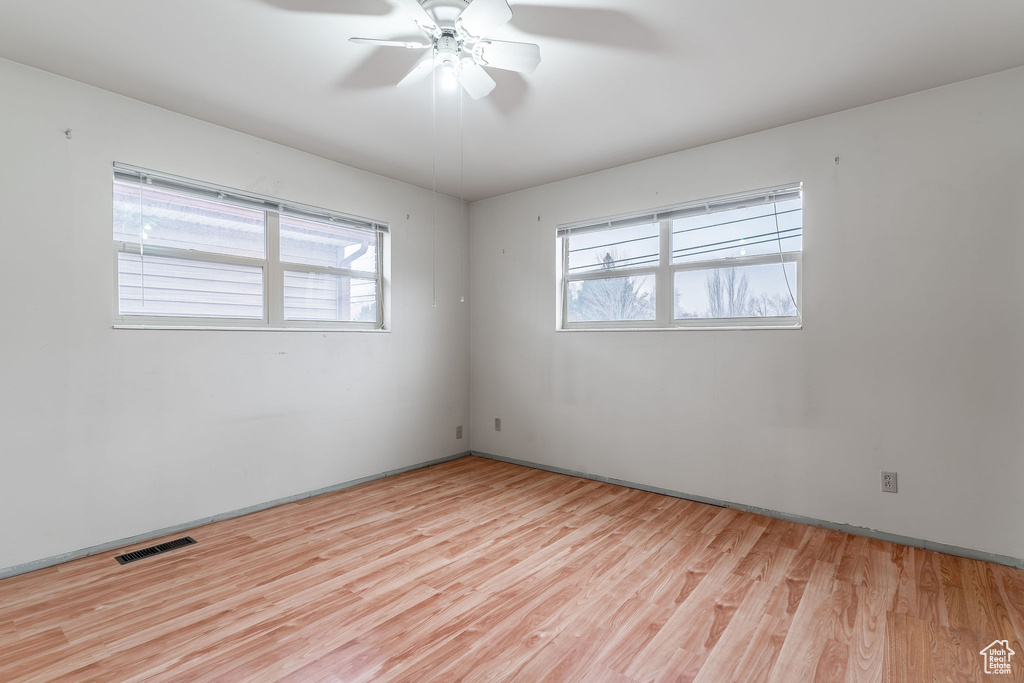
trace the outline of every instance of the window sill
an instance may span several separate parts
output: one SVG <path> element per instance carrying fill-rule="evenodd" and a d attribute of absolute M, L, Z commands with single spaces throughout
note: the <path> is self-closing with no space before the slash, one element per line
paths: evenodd
<path fill-rule="evenodd" d="M 315 327 L 311 326 L 303 327 L 239 326 L 206 326 L 184 325 L 138 324 L 126 324 L 114 323 L 111 328 L 121 330 L 174 330 L 197 331 L 225 331 L 230 332 L 239 331 L 300 332 L 347 333 L 389 333 L 391 329 L 383 329 L 324 327 Z"/>
<path fill-rule="evenodd" d="M 739 331 L 762 330 L 802 330 L 802 324 L 795 325 L 750 325 L 738 326 L 734 325 L 722 326 L 691 326 L 643 327 L 586 327 L 556 328 L 555 332 L 659 332 L 682 331 Z"/>

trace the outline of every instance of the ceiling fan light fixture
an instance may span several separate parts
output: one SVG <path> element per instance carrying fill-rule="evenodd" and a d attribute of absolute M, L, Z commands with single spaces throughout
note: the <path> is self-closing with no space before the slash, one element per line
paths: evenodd
<path fill-rule="evenodd" d="M 350 38 L 351 42 L 380 47 L 397 47 L 409 49 L 433 49 L 396 85 L 405 87 L 422 80 L 434 70 L 441 69 L 441 85 L 446 89 L 454 88 L 458 82 L 473 99 L 480 99 L 490 93 L 496 85 L 483 66 L 531 74 L 540 62 L 540 50 L 538 45 L 489 39 L 485 35 L 511 20 L 512 12 L 506 0 L 402 0 L 390 0 L 410 17 L 429 39 L 429 43 L 362 38 Z"/>
<path fill-rule="evenodd" d="M 453 90 L 458 86 L 459 82 L 456 73 L 455 66 L 450 62 L 445 62 L 441 68 L 441 84 L 444 89 L 449 90 Z"/>

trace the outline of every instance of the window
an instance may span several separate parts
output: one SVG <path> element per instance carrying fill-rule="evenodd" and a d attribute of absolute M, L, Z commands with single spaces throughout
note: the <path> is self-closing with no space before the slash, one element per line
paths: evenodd
<path fill-rule="evenodd" d="M 799 184 L 689 203 L 643 213 L 558 227 L 559 242 L 561 329 L 728 327 L 800 327 L 800 277 L 802 246 L 802 191 Z"/>
<path fill-rule="evenodd" d="M 119 323 L 166 326 L 277 327 L 353 328 L 378 329 L 383 327 L 382 280 L 385 225 L 332 212 L 117 164 L 114 169 L 113 194 L 113 231 L 117 276 L 117 319 Z"/>

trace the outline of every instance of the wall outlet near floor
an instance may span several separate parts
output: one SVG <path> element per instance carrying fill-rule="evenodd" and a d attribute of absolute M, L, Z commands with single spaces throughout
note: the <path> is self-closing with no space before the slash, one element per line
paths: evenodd
<path fill-rule="evenodd" d="M 881 471 L 881 492 L 896 493 L 898 492 L 897 483 L 897 472 L 891 472 Z"/>
<path fill-rule="evenodd" d="M 457 426 L 456 429 L 456 439 L 461 439 L 463 435 L 463 430 L 462 426 Z"/>
<path fill-rule="evenodd" d="M 501 418 L 495 418 L 495 431 L 501 431 Z"/>

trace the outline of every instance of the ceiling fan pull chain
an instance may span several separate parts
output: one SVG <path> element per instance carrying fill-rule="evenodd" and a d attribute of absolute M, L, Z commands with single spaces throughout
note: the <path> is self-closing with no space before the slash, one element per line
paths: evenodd
<path fill-rule="evenodd" d="M 436 284 L 436 205 L 437 199 L 436 184 L 436 155 L 437 151 L 436 138 L 436 69 L 432 69 L 431 73 L 432 79 L 432 219 L 431 232 L 432 254 L 432 302 L 433 308 L 437 309 Z"/>
<path fill-rule="evenodd" d="M 460 129 L 460 214 L 463 226 L 465 226 L 467 234 L 469 229 L 464 197 L 464 88 L 460 88 L 459 92 L 460 104 L 459 131 Z M 465 242 L 466 238 L 460 234 L 460 303 L 465 303 Z"/>

